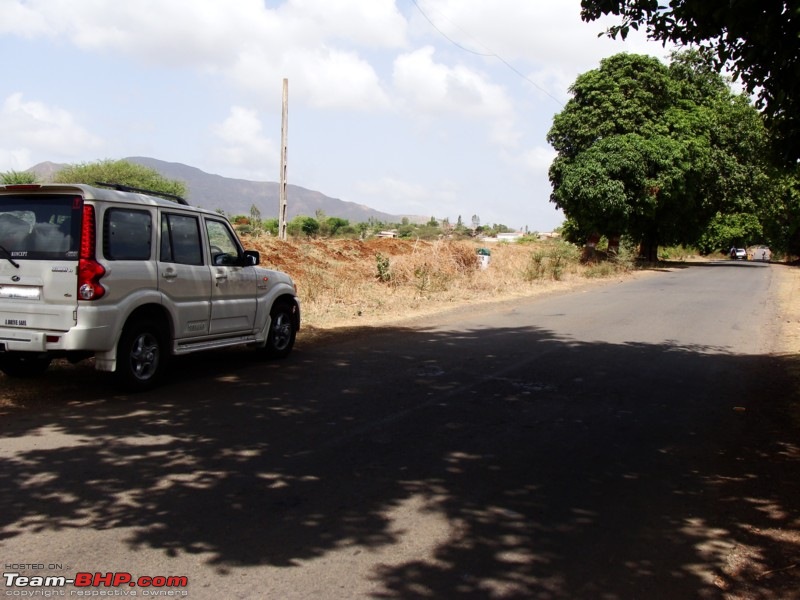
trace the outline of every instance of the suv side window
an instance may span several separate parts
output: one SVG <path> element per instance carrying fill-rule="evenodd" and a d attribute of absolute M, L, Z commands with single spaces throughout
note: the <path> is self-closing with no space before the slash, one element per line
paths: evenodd
<path fill-rule="evenodd" d="M 103 253 L 108 260 L 148 260 L 151 256 L 152 222 L 151 214 L 146 211 L 112 208 L 106 211 L 104 219 Z"/>
<path fill-rule="evenodd" d="M 225 224 L 219 221 L 211 220 L 206 220 L 206 227 L 208 239 L 210 255 L 212 264 L 220 266 L 229 265 L 240 265 L 240 250 L 238 245 L 233 238 L 229 227 Z"/>
<path fill-rule="evenodd" d="M 202 265 L 203 261 L 199 223 L 196 217 L 177 214 L 163 213 L 161 221 L 161 250 L 160 261 L 166 262 L 190 265 Z"/>

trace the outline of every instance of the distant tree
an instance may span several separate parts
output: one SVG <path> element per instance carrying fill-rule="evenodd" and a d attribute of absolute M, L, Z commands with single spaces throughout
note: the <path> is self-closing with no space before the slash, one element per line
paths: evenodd
<path fill-rule="evenodd" d="M 418 227 L 413 232 L 411 237 L 415 237 L 424 240 L 433 240 L 437 239 L 442 235 L 442 231 L 434 219 L 428 222 L 428 223 Z"/>
<path fill-rule="evenodd" d="M 262 221 L 262 227 L 264 231 L 272 235 L 277 236 L 279 227 L 279 218 L 270 218 Z"/>
<path fill-rule="evenodd" d="M 304 234 L 308 237 L 313 237 L 319 232 L 320 228 L 320 223 L 315 218 L 309 217 L 305 217 L 302 222 L 301 229 Z"/>
<path fill-rule="evenodd" d="M 9 185 L 14 184 L 31 184 L 36 183 L 36 177 L 35 173 L 24 171 L 26 172 L 12 171 L 0 173 L 0 184 L 5 184 Z"/>
<path fill-rule="evenodd" d="M 336 217 L 327 217 L 325 220 L 320 222 L 321 227 L 320 231 L 326 235 L 331 236 L 335 236 L 344 230 L 344 229 L 350 225 L 348 220 Z"/>
<path fill-rule="evenodd" d="M 469 236 L 469 230 L 464 224 L 461 216 L 459 214 L 457 221 L 454 231 L 457 235 L 462 236 Z"/>
<path fill-rule="evenodd" d="M 336 236 L 339 237 L 349 239 L 354 239 L 359 237 L 359 232 L 356 226 L 352 225 L 348 223 L 348 224 L 341 227 L 336 230 Z"/>
<path fill-rule="evenodd" d="M 472 229 L 476 231 L 479 229 L 480 225 L 480 219 L 477 215 L 473 215 L 471 219 L 472 227 Z"/>
<path fill-rule="evenodd" d="M 607 30 L 608 36 L 625 38 L 632 29 L 644 28 L 651 39 L 699 48 L 711 60 L 717 72 L 724 66 L 730 67 L 735 78 L 741 78 L 750 94 L 758 93 L 758 107 L 762 108 L 783 156 L 790 164 L 800 158 L 800 11 L 796 1 L 776 0 L 671 0 L 665 3 L 654 0 L 582 0 L 581 16 L 586 21 L 594 21 L 605 15 L 614 15 L 621 21 Z"/>
<path fill-rule="evenodd" d="M 761 223 L 755 214 L 741 213 L 725 214 L 717 213 L 706 228 L 696 244 L 702 254 L 709 254 L 719 250 L 735 247 L 746 247 L 759 240 L 763 239 L 764 231 Z"/>
<path fill-rule="evenodd" d="M 79 183 L 91 185 L 95 185 L 99 182 L 125 185 L 185 197 L 187 192 L 185 184 L 179 181 L 166 179 L 153 169 L 123 160 L 116 161 L 106 160 L 102 161 L 68 166 L 56 172 L 52 180 L 57 183 Z"/>
<path fill-rule="evenodd" d="M 250 221 L 252 225 L 256 226 L 260 225 L 261 219 L 261 212 L 259 208 L 258 208 L 256 204 L 252 204 L 250 210 Z"/>

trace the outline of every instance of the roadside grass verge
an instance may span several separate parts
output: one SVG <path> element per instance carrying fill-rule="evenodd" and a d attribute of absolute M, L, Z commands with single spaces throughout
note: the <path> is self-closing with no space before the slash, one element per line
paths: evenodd
<path fill-rule="evenodd" d="M 588 279 L 611 278 L 628 273 L 636 268 L 633 258 L 627 255 L 584 262 L 577 248 L 556 239 L 531 243 L 497 243 L 489 245 L 471 241 L 429 241 L 395 239 L 282 241 L 272 238 L 247 238 L 243 238 L 244 247 L 260 250 L 263 265 L 285 271 L 295 279 L 302 304 L 304 326 L 320 328 L 381 321 L 423 314 L 454 306 L 530 295 L 561 288 L 568 288 Z M 482 247 L 490 252 L 488 267 L 483 269 L 477 252 Z"/>

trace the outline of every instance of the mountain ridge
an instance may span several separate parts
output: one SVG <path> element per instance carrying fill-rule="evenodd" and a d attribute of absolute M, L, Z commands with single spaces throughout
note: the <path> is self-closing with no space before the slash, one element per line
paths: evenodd
<path fill-rule="evenodd" d="M 279 214 L 279 200 L 280 184 L 276 182 L 264 182 L 226 177 L 205 172 L 198 168 L 181 163 L 164 161 L 149 157 L 128 157 L 123 160 L 153 169 L 165 178 L 182 181 L 187 186 L 187 201 L 192 205 L 212 210 L 221 210 L 228 216 L 249 215 L 253 206 L 259 209 L 262 218 L 277 218 Z M 319 210 L 327 216 L 346 219 L 353 223 L 364 222 L 373 219 L 386 223 L 396 223 L 407 217 L 411 222 L 428 221 L 425 217 L 413 215 L 395 215 L 377 210 L 367 206 L 331 197 L 320 192 L 287 183 L 287 219 L 299 216 L 315 216 Z M 57 170 L 67 165 L 50 162 L 42 162 L 27 170 L 34 173 L 43 181 L 49 181 Z"/>

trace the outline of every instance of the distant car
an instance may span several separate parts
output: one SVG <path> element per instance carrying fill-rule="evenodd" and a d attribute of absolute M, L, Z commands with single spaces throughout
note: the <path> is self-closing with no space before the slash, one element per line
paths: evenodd
<path fill-rule="evenodd" d="M 731 248 L 730 258 L 733 260 L 747 260 L 747 253 L 745 249 L 741 248 Z"/>

